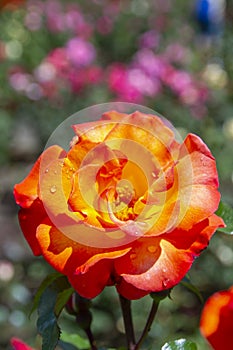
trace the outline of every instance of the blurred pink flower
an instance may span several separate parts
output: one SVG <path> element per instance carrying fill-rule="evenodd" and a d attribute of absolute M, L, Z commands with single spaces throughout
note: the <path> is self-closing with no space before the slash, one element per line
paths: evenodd
<path fill-rule="evenodd" d="M 9 82 L 11 87 L 15 90 L 19 92 L 25 92 L 28 86 L 32 81 L 32 76 L 26 72 L 20 67 L 14 67 L 10 70 L 9 75 Z"/>
<path fill-rule="evenodd" d="M 87 39 L 91 37 L 93 31 L 93 27 L 91 23 L 88 23 L 76 3 L 68 3 L 64 15 L 64 19 L 67 31 L 68 30 L 69 30 L 76 35 L 78 35 L 82 37 L 83 38 Z"/>
<path fill-rule="evenodd" d="M 69 63 L 67 55 L 66 49 L 62 47 L 63 48 L 57 48 L 50 52 L 48 56 L 46 57 L 46 61 L 54 66 L 59 76 L 66 76 L 69 69 Z"/>
<path fill-rule="evenodd" d="M 68 60 L 75 66 L 86 66 L 90 64 L 94 61 L 96 54 L 96 52 L 94 46 L 90 43 L 79 37 L 76 37 L 69 40 L 66 45 L 66 52 Z"/>
<path fill-rule="evenodd" d="M 136 102 L 138 103 L 143 101 L 143 97 L 141 93 L 135 87 L 131 85 L 128 79 L 128 75 L 126 67 L 122 64 L 118 63 L 113 63 L 109 68 L 108 75 L 107 79 L 110 90 L 116 93 L 117 97 L 127 102 Z"/>
<path fill-rule="evenodd" d="M 151 30 L 142 34 L 139 38 L 139 47 L 143 49 L 157 49 L 159 45 L 160 40 L 160 36 L 155 30 Z"/>
<path fill-rule="evenodd" d="M 10 343 L 11 341 L 11 346 L 12 346 L 14 350 L 34 350 L 33 348 L 29 346 L 21 340 L 15 337 L 12 337 Z"/>
<path fill-rule="evenodd" d="M 27 8 L 27 12 L 25 17 L 24 19 L 24 23 L 27 28 L 31 31 L 36 31 L 42 28 L 42 17 L 44 13 L 44 7 L 45 3 L 39 0 L 29 0 L 26 4 Z"/>
<path fill-rule="evenodd" d="M 100 34 L 105 35 L 109 34 L 112 30 L 113 26 L 113 22 L 110 18 L 109 16 L 101 16 L 98 20 L 96 24 L 96 28 Z"/>
<path fill-rule="evenodd" d="M 155 54 L 152 50 L 148 49 L 141 49 L 135 54 L 134 59 L 134 64 L 144 70 L 147 74 L 157 78 L 161 78 L 167 69 L 168 64 L 165 59 L 164 59 L 160 56 Z"/>
<path fill-rule="evenodd" d="M 60 32 L 66 30 L 64 16 L 64 11 L 60 2 L 56 0 L 49 0 L 45 2 L 45 11 L 47 26 L 49 30 L 56 33 L 56 32 Z"/>
<path fill-rule="evenodd" d="M 130 85 L 137 90 L 143 95 L 152 97 L 158 94 L 161 86 L 158 80 L 158 79 L 151 77 L 148 75 L 142 70 L 138 68 L 132 68 L 127 71 L 127 78 L 129 85 Z"/>
<path fill-rule="evenodd" d="M 102 68 L 94 65 L 89 67 L 86 70 L 86 82 L 89 84 L 96 84 L 103 80 L 103 73 L 104 75 Z"/>

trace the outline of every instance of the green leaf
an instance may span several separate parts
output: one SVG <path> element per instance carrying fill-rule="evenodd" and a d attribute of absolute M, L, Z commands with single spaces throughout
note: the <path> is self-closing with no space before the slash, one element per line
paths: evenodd
<path fill-rule="evenodd" d="M 60 275 L 58 277 L 50 278 L 46 288 L 40 293 L 38 305 L 38 313 L 37 328 L 42 337 L 42 350 L 54 350 L 57 344 L 60 337 L 61 332 L 57 322 L 58 317 L 74 290 L 71 288 L 66 276 Z"/>
<path fill-rule="evenodd" d="M 185 339 L 180 339 L 178 340 L 172 341 L 165 344 L 163 346 L 161 349 L 162 350 L 197 350 L 197 347 L 195 343 L 188 341 Z"/>
<path fill-rule="evenodd" d="M 56 272 L 49 274 L 42 282 L 35 295 L 34 298 L 33 304 L 29 315 L 30 317 L 32 314 L 38 307 L 41 296 L 47 287 L 52 284 L 55 280 L 62 276 L 64 276 L 57 272 Z"/>
<path fill-rule="evenodd" d="M 232 234 L 233 236 L 233 208 L 232 208 L 227 204 L 221 201 L 219 205 L 219 207 L 216 213 L 219 216 L 223 219 L 226 225 L 227 226 L 223 228 L 219 228 L 218 230 L 227 234 Z"/>
<path fill-rule="evenodd" d="M 41 296 L 38 307 L 38 313 L 37 328 L 42 337 L 42 350 L 53 350 L 56 346 L 60 336 L 60 329 L 57 323 L 57 319 L 54 312 L 54 309 L 57 298 L 57 293 L 55 289 L 47 288 Z"/>
<path fill-rule="evenodd" d="M 60 348 L 63 350 L 79 350 L 77 347 L 69 343 L 59 340 L 58 345 L 59 345 L 59 349 Z"/>
<path fill-rule="evenodd" d="M 85 350 L 90 348 L 90 345 L 88 340 L 81 337 L 80 335 L 76 334 L 69 334 L 63 331 L 62 330 L 61 339 L 62 341 L 66 343 L 70 343 L 71 345 L 75 346 L 79 349 L 81 350 Z"/>
<path fill-rule="evenodd" d="M 68 301 L 72 294 L 73 294 L 74 290 L 71 286 L 70 288 L 64 290 L 58 294 L 56 302 L 54 311 L 55 311 L 56 316 L 58 317 Z"/>
<path fill-rule="evenodd" d="M 204 303 L 204 301 L 203 297 L 198 288 L 191 283 L 189 277 L 187 276 L 185 276 L 183 280 L 179 283 L 185 287 L 191 292 L 196 295 L 198 299 L 199 299 L 201 303 Z"/>

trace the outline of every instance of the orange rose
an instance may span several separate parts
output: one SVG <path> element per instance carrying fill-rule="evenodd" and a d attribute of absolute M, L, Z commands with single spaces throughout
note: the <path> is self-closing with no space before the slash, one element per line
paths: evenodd
<path fill-rule="evenodd" d="M 221 291 L 214 294 L 208 299 L 203 309 L 200 322 L 200 330 L 203 335 L 209 342 L 215 350 L 232 349 L 233 339 L 233 286 L 229 290 L 225 291 Z"/>
<path fill-rule="evenodd" d="M 195 135 L 189 134 L 181 144 L 176 141 L 172 130 L 159 117 L 138 112 L 128 115 L 112 111 L 104 114 L 99 121 L 72 126 L 76 134 L 71 143 L 68 152 L 55 145 L 46 149 L 37 161 L 27 178 L 19 184 L 15 185 L 14 193 L 16 201 L 21 207 L 19 219 L 22 230 L 35 255 L 42 255 L 55 269 L 68 276 L 69 281 L 79 294 L 87 298 L 92 298 L 99 294 L 106 285 L 115 285 L 119 293 L 130 299 L 137 299 L 149 293 L 168 289 L 179 283 L 190 268 L 194 260 L 208 244 L 211 237 L 217 228 L 224 226 L 223 220 L 214 214 L 218 206 L 220 198 L 215 160 L 206 145 Z"/>

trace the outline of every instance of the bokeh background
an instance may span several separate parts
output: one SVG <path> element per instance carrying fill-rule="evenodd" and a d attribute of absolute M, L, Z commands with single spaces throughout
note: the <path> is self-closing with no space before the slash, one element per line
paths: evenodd
<path fill-rule="evenodd" d="M 170 0 L 99 0 L 79 1 L 45 0 L 7 1 L 1 0 L 0 5 L 0 207 L 0 350 L 10 349 L 9 340 L 12 336 L 19 336 L 32 345 L 40 344 L 36 334 L 36 314 L 28 317 L 36 289 L 51 269 L 39 258 L 35 258 L 25 242 L 17 221 L 17 207 L 14 203 L 12 192 L 13 185 L 23 179 L 42 150 L 47 140 L 55 128 L 70 115 L 91 105 L 114 101 L 134 102 L 152 108 L 170 120 L 183 136 L 191 131 L 202 137 L 216 157 L 223 200 L 233 205 L 233 59 L 233 2 L 220 0 L 210 1 L 212 11 L 207 11 L 202 1 Z M 162 302 L 156 321 L 152 328 L 149 339 L 152 349 L 163 344 L 168 340 L 186 337 L 197 342 L 200 350 L 209 348 L 199 334 L 198 325 L 202 305 L 196 296 L 182 286 L 176 286 L 171 294 L 172 300 L 168 299 Z M 216 290 L 227 288 L 233 284 L 233 238 L 217 232 L 209 247 L 195 263 L 189 274 L 191 280 L 201 292 L 205 299 Z M 100 296 L 93 300 L 94 333 L 99 340 L 99 346 L 118 346 L 122 343 L 123 329 L 117 296 L 113 288 L 107 288 Z M 150 305 L 150 297 L 132 303 L 137 333 L 143 328 Z M 69 316 L 64 314 L 61 319 L 62 328 L 67 332 L 82 334 L 80 330 L 75 328 Z"/>

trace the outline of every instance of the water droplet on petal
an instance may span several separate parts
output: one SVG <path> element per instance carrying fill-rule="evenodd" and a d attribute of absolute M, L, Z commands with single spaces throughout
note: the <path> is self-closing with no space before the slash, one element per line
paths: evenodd
<path fill-rule="evenodd" d="M 57 188 L 54 184 L 50 189 L 50 192 L 53 194 L 56 192 Z"/>
<path fill-rule="evenodd" d="M 169 279 L 165 278 L 162 282 L 163 287 L 166 288 L 169 282 Z"/>
<path fill-rule="evenodd" d="M 54 170 L 54 174 L 56 175 L 57 174 L 57 170 Z"/>
<path fill-rule="evenodd" d="M 46 170 L 45 168 L 45 173 L 48 173 L 49 171 L 48 167 Z"/>
<path fill-rule="evenodd" d="M 157 247 L 152 245 L 147 247 L 148 252 L 153 253 L 155 253 L 157 249 Z"/>

